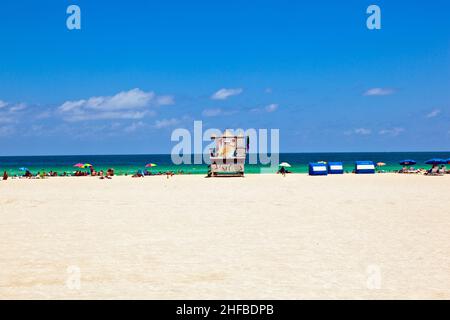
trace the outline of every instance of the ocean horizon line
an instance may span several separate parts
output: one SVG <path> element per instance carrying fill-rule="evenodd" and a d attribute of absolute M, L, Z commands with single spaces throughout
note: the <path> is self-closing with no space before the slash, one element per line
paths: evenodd
<path fill-rule="evenodd" d="M 164 156 L 171 155 L 171 153 L 112 153 L 106 154 L 102 153 L 96 154 L 83 154 L 47 154 L 17 155 L 0 155 L 0 158 L 17 157 L 74 157 L 78 156 L 82 157 L 99 156 Z M 273 153 L 276 154 L 281 154 L 285 155 L 294 154 L 372 154 L 377 153 L 381 154 L 410 153 L 450 153 L 450 150 L 418 151 L 414 151 L 408 150 L 406 151 L 313 151 L 291 152 L 285 152 Z M 202 153 L 190 153 L 185 155 L 193 156 L 198 155 L 202 155 Z M 265 154 L 271 155 L 271 152 Z M 256 153 L 250 153 L 247 155 L 254 154 Z"/>

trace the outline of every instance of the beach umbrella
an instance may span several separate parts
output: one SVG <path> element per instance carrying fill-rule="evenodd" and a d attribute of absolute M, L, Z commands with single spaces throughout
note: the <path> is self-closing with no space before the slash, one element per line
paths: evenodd
<path fill-rule="evenodd" d="M 29 171 L 28 168 L 24 167 L 19 168 L 20 171 Z"/>
<path fill-rule="evenodd" d="M 281 167 L 291 167 L 291 165 L 290 164 L 286 162 L 282 162 L 282 163 L 278 165 Z"/>
<path fill-rule="evenodd" d="M 434 158 L 429 160 L 428 160 L 424 163 L 431 165 L 436 165 L 447 164 L 447 161 L 443 159 L 438 158 Z"/>
<path fill-rule="evenodd" d="M 150 163 L 145 166 L 146 168 L 151 167 L 156 167 L 157 165 L 153 163 Z"/>
<path fill-rule="evenodd" d="M 398 163 L 403 166 L 415 165 L 417 162 L 415 160 L 407 159 L 408 160 L 403 160 Z"/>
<path fill-rule="evenodd" d="M 81 167 L 84 168 L 92 167 L 92 165 L 88 163 L 85 164 Z"/>
<path fill-rule="evenodd" d="M 74 165 L 74 167 L 83 168 L 84 164 L 80 163 L 78 163 Z"/>
<path fill-rule="evenodd" d="M 376 165 L 379 167 L 386 166 L 386 163 L 382 162 L 378 162 Z"/>

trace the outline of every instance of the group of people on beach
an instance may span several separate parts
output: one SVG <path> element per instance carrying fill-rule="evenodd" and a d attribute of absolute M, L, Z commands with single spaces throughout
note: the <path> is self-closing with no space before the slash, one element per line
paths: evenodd
<path fill-rule="evenodd" d="M 105 172 L 101 170 L 97 172 L 94 168 L 90 168 L 90 172 L 78 170 L 72 173 L 63 172 L 62 174 L 58 174 L 58 172 L 54 171 L 45 172 L 43 169 L 35 174 L 31 173 L 29 170 L 25 170 L 24 174 L 20 176 L 14 176 L 13 178 L 17 177 L 22 178 L 34 179 L 36 178 L 43 179 L 47 177 L 68 177 L 73 176 L 77 177 L 86 176 L 97 176 L 101 179 L 111 179 L 114 175 L 114 169 L 110 168 Z M 3 176 L 3 180 L 7 180 L 9 177 L 7 171 L 4 171 Z"/>
<path fill-rule="evenodd" d="M 48 173 L 43 170 L 40 171 L 35 174 L 33 174 L 27 169 L 22 176 L 14 176 L 13 178 L 19 177 L 17 178 L 39 179 L 43 179 L 47 177 L 71 177 L 69 176 L 80 177 L 91 176 L 98 177 L 101 179 L 111 179 L 115 174 L 114 169 L 110 168 L 106 172 L 102 170 L 96 171 L 92 166 L 89 171 L 78 170 L 72 173 L 63 172 L 62 174 L 59 174 L 55 171 L 49 171 Z M 153 173 L 146 170 L 139 170 L 134 174 L 130 176 L 133 178 L 138 178 L 148 176 L 158 176 L 165 175 L 168 179 L 175 175 L 180 175 L 184 174 L 184 171 L 180 170 L 176 172 L 172 171 L 169 171 Z M 3 176 L 3 180 L 7 180 L 9 177 L 7 171 L 4 171 Z M 123 175 L 128 176 L 128 173 Z"/>
<path fill-rule="evenodd" d="M 77 170 L 74 174 L 74 176 L 97 176 L 101 179 L 112 179 L 112 178 L 114 175 L 114 169 L 111 168 L 107 169 L 107 171 L 106 172 L 102 170 L 98 171 L 95 170 L 93 166 L 92 166 L 90 167 L 89 168 L 89 173 L 85 171 Z"/>
<path fill-rule="evenodd" d="M 439 175 L 450 174 L 450 170 L 447 170 L 446 166 L 444 165 L 433 165 L 433 166 L 430 170 L 426 170 L 425 175 Z"/>
<path fill-rule="evenodd" d="M 105 172 L 104 170 L 97 171 L 91 166 L 88 171 L 77 170 L 72 174 L 65 172 L 59 174 L 55 171 L 49 171 L 48 173 L 43 170 L 34 175 L 28 170 L 19 178 L 38 178 L 43 179 L 47 177 L 52 177 L 63 176 L 61 177 L 74 176 L 78 177 L 85 176 L 95 176 L 101 179 L 111 179 L 115 174 L 114 169 L 110 168 Z M 439 175 L 450 174 L 450 170 L 447 170 L 446 165 L 434 165 L 431 169 L 427 170 L 422 168 L 416 169 L 413 167 L 404 167 L 400 170 L 395 172 L 399 173 L 410 174 Z M 153 173 L 146 170 L 140 170 L 131 176 L 133 178 L 139 178 L 147 176 L 152 176 L 165 175 L 168 179 L 176 174 L 180 175 L 185 173 L 181 170 L 176 172 L 170 171 Z M 284 176 L 291 172 L 282 166 L 276 173 Z M 3 173 L 3 180 L 8 180 L 9 176 L 6 170 Z M 383 171 L 378 171 L 379 173 L 383 173 Z"/>
<path fill-rule="evenodd" d="M 142 178 L 146 176 L 151 176 L 166 175 L 167 179 L 168 179 L 176 174 L 179 175 L 183 174 L 185 173 L 181 170 L 177 171 L 176 173 L 172 171 L 161 172 L 153 173 L 146 170 L 144 171 L 140 170 L 130 177 L 135 178 Z"/>

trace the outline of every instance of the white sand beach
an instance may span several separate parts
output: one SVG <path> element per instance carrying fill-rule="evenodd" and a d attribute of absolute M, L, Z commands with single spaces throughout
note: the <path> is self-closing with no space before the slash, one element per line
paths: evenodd
<path fill-rule="evenodd" d="M 96 178 L 50 178 L 43 180 L 17 180 L 0 181 L 0 299 L 7 299 L 114 299 L 246 299 L 367 298 L 372 299 L 399 298 L 450 299 L 450 175 L 442 177 L 391 174 L 314 177 L 298 174 L 284 177 L 277 175 L 248 175 L 244 178 L 217 178 L 207 179 L 202 176 L 175 176 L 170 179 L 161 176 L 144 178 L 116 177 L 112 180 L 100 180 Z"/>

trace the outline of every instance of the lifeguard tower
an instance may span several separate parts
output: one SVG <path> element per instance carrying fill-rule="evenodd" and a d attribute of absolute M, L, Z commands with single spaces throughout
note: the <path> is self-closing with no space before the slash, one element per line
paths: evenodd
<path fill-rule="evenodd" d="M 225 130 L 222 136 L 212 136 L 211 139 L 215 141 L 215 148 L 211 149 L 210 157 L 211 163 L 209 166 L 208 177 L 231 176 L 235 176 L 244 177 L 244 169 L 246 156 L 247 146 L 246 140 L 243 134 L 238 135 L 234 134 L 229 130 Z"/>

